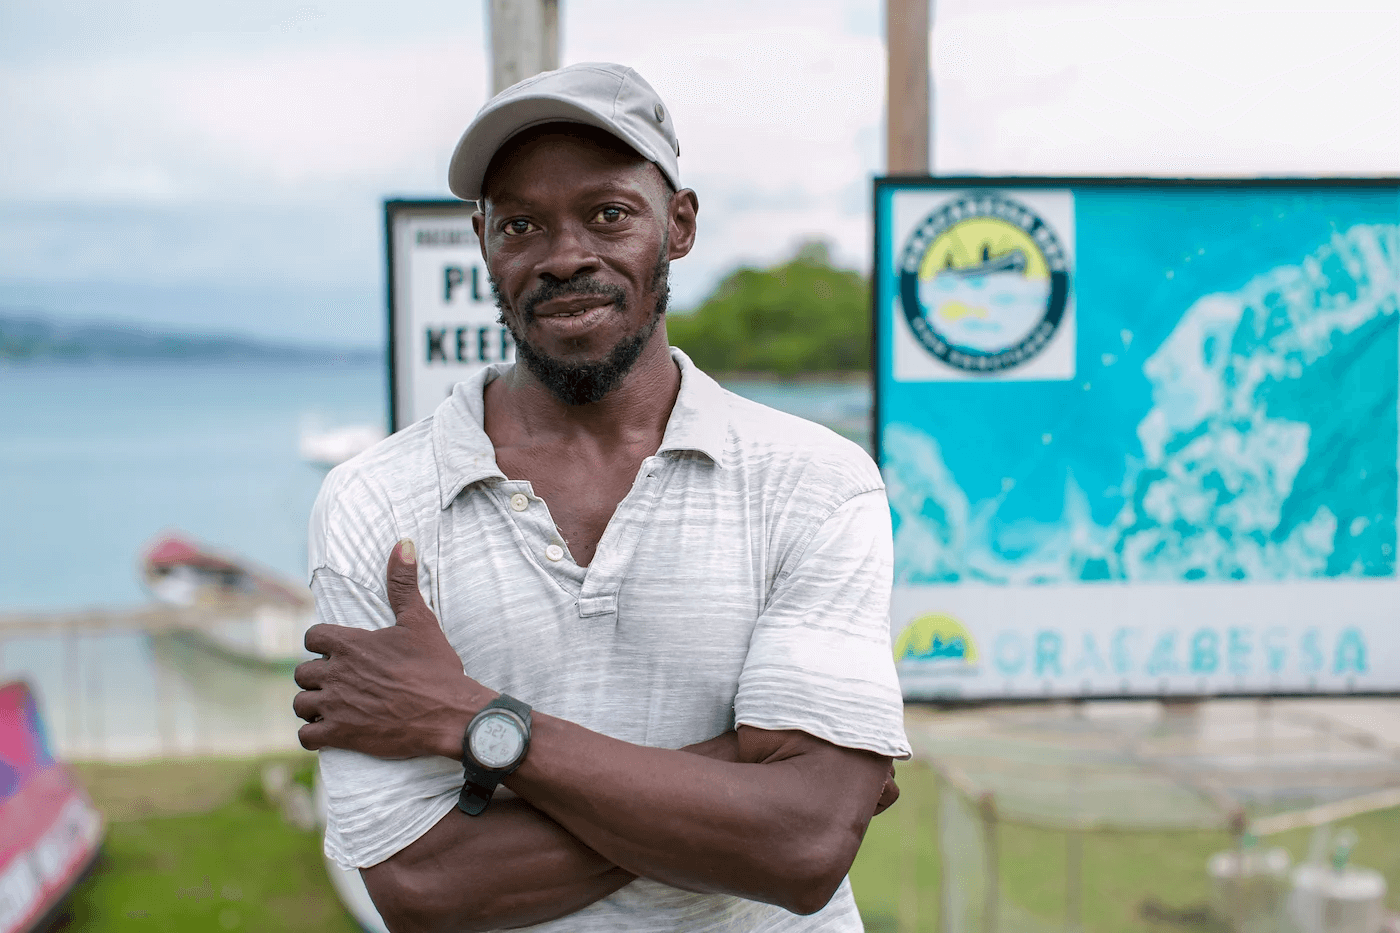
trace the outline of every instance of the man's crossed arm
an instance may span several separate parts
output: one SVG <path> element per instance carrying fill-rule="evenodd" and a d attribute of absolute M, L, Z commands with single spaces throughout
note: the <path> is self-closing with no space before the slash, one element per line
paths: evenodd
<path fill-rule="evenodd" d="M 851 865 L 870 818 L 892 804 L 898 795 L 889 758 L 841 747 L 800 732 L 775 732 L 745 727 L 680 751 L 632 745 L 536 711 L 529 753 L 484 814 L 472 818 L 454 809 L 414 843 L 362 875 L 385 920 L 394 931 L 495 929 L 533 924 L 571 914 L 641 876 L 690 891 L 733 894 L 808 914 L 825 906 Z M 298 667 L 295 711 L 309 723 L 299 733 L 305 748 L 340 747 L 388 759 L 436 754 L 458 760 L 466 723 L 498 694 L 464 675 L 460 659 L 420 595 L 411 543 L 399 543 L 388 560 L 387 593 L 397 624 L 375 632 L 324 624 L 307 630 L 307 649 L 327 656 Z"/>

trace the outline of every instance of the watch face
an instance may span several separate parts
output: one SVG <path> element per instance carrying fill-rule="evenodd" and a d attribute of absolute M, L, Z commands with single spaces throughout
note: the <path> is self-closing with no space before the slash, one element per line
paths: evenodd
<path fill-rule="evenodd" d="M 515 717 L 503 711 L 491 711 L 477 723 L 471 731 L 470 742 L 471 755 L 486 768 L 499 769 L 511 766 L 522 753 L 525 745 L 525 734 L 521 724 Z"/>

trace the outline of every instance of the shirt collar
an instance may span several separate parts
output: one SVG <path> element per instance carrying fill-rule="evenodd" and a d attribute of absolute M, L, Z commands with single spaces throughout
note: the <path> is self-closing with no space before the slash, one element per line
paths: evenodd
<path fill-rule="evenodd" d="M 702 453 L 721 468 L 726 467 L 729 430 L 729 394 L 711 377 L 702 371 L 679 349 L 672 347 L 670 353 L 681 371 L 681 385 L 657 453 L 676 451 L 694 451 Z"/>
<path fill-rule="evenodd" d="M 435 409 L 432 436 L 439 483 L 440 507 L 446 510 L 467 485 L 486 479 L 507 479 L 497 465 L 493 446 L 484 429 L 484 388 L 490 381 L 509 371 L 511 364 L 491 364 L 455 386 L 452 393 Z M 657 454 L 690 451 L 702 453 L 719 467 L 725 468 L 729 428 L 727 392 L 716 381 L 696 367 L 682 351 L 671 347 L 671 354 L 680 369 L 682 382 Z"/>

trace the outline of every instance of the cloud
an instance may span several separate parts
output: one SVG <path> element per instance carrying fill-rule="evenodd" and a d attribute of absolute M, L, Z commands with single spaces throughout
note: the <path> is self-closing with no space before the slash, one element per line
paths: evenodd
<path fill-rule="evenodd" d="M 941 4 L 933 45 L 937 107 L 936 158 L 941 172 L 1081 174 L 1359 174 L 1400 172 L 1400 70 L 1400 2 L 1356 2 L 1348 8 L 1286 0 L 1269 4 L 1183 0 L 1166 7 L 1156 3 L 988 4 L 957 0 Z"/>
<path fill-rule="evenodd" d="M 474 52 L 466 37 L 456 36 L 384 48 L 361 44 L 339 44 L 270 60 L 222 62 L 188 72 L 169 97 L 173 120 L 197 135 L 213 159 L 216 153 L 232 168 L 275 189 L 333 189 L 344 186 L 390 185 L 410 178 L 435 190 L 442 188 L 447 156 L 461 131 L 486 97 L 484 54 Z"/>
<path fill-rule="evenodd" d="M 446 196 L 445 171 L 453 144 L 487 93 L 481 3 L 407 0 L 392 7 L 363 0 L 324 5 L 287 0 L 212 5 L 170 0 L 14 0 L 0 16 L 0 297 L 47 295 L 74 307 L 83 284 L 117 295 L 180 295 L 190 289 L 319 295 L 332 285 L 350 296 L 339 325 L 355 339 L 377 340 L 382 330 L 382 198 L 389 196 Z M 938 0 L 933 37 L 936 166 L 943 172 L 1157 174 L 1400 172 L 1400 0 L 1351 0 L 1342 10 L 1301 0 L 1184 0 L 1168 5 L 1108 0 Z M 879 0 L 811 0 L 800 5 L 739 0 L 563 0 L 564 60 L 616 60 L 633 64 L 656 86 L 677 118 L 684 177 L 701 195 L 701 234 L 695 252 L 672 272 L 677 306 L 694 305 L 729 268 L 781 259 L 805 236 L 826 237 L 846 264 L 868 266 L 870 178 L 883 167 L 884 54 Z M 302 328 L 290 299 L 268 327 Z M 85 303 L 121 311 L 116 299 Z M 128 317 L 154 307 L 131 305 Z"/>
<path fill-rule="evenodd" d="M 182 56 L 163 59 L 24 64 L 0 70 L 0 114 L 11 128 L 0 149 L 9 169 L 0 179 L 0 197 L 30 200 L 154 201 L 305 197 L 410 182 L 439 189 L 452 143 L 486 96 L 483 55 L 470 56 L 468 39 L 458 36 L 384 46 L 345 41 L 279 48 L 265 55 L 225 54 L 213 58 Z"/>
<path fill-rule="evenodd" d="M 653 84 L 676 116 L 684 182 L 697 190 L 701 205 L 699 237 L 695 251 L 672 272 L 680 305 L 696 303 L 721 275 L 740 264 L 759 264 L 787 257 L 802 238 L 819 235 L 835 244 L 839 260 L 857 266 L 865 264 L 871 235 L 868 211 L 869 181 L 883 159 L 881 136 L 885 62 L 882 36 L 861 28 L 860 17 L 873 6 L 828 0 L 802 4 L 799 16 L 790 5 L 720 0 L 706 4 L 700 16 L 693 4 L 577 1 L 568 6 L 564 48 L 569 60 L 613 60 L 631 63 Z"/>

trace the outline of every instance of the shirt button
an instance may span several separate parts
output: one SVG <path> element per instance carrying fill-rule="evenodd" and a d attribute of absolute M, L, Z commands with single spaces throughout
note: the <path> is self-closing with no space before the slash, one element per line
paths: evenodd
<path fill-rule="evenodd" d="M 529 505 L 529 499 L 524 493 L 516 493 L 510 497 L 510 503 L 513 510 L 517 512 L 523 512 L 527 510 Z"/>
<path fill-rule="evenodd" d="M 558 561 L 562 559 L 564 555 L 563 548 L 555 544 L 550 544 L 545 550 L 546 557 L 551 561 Z"/>

